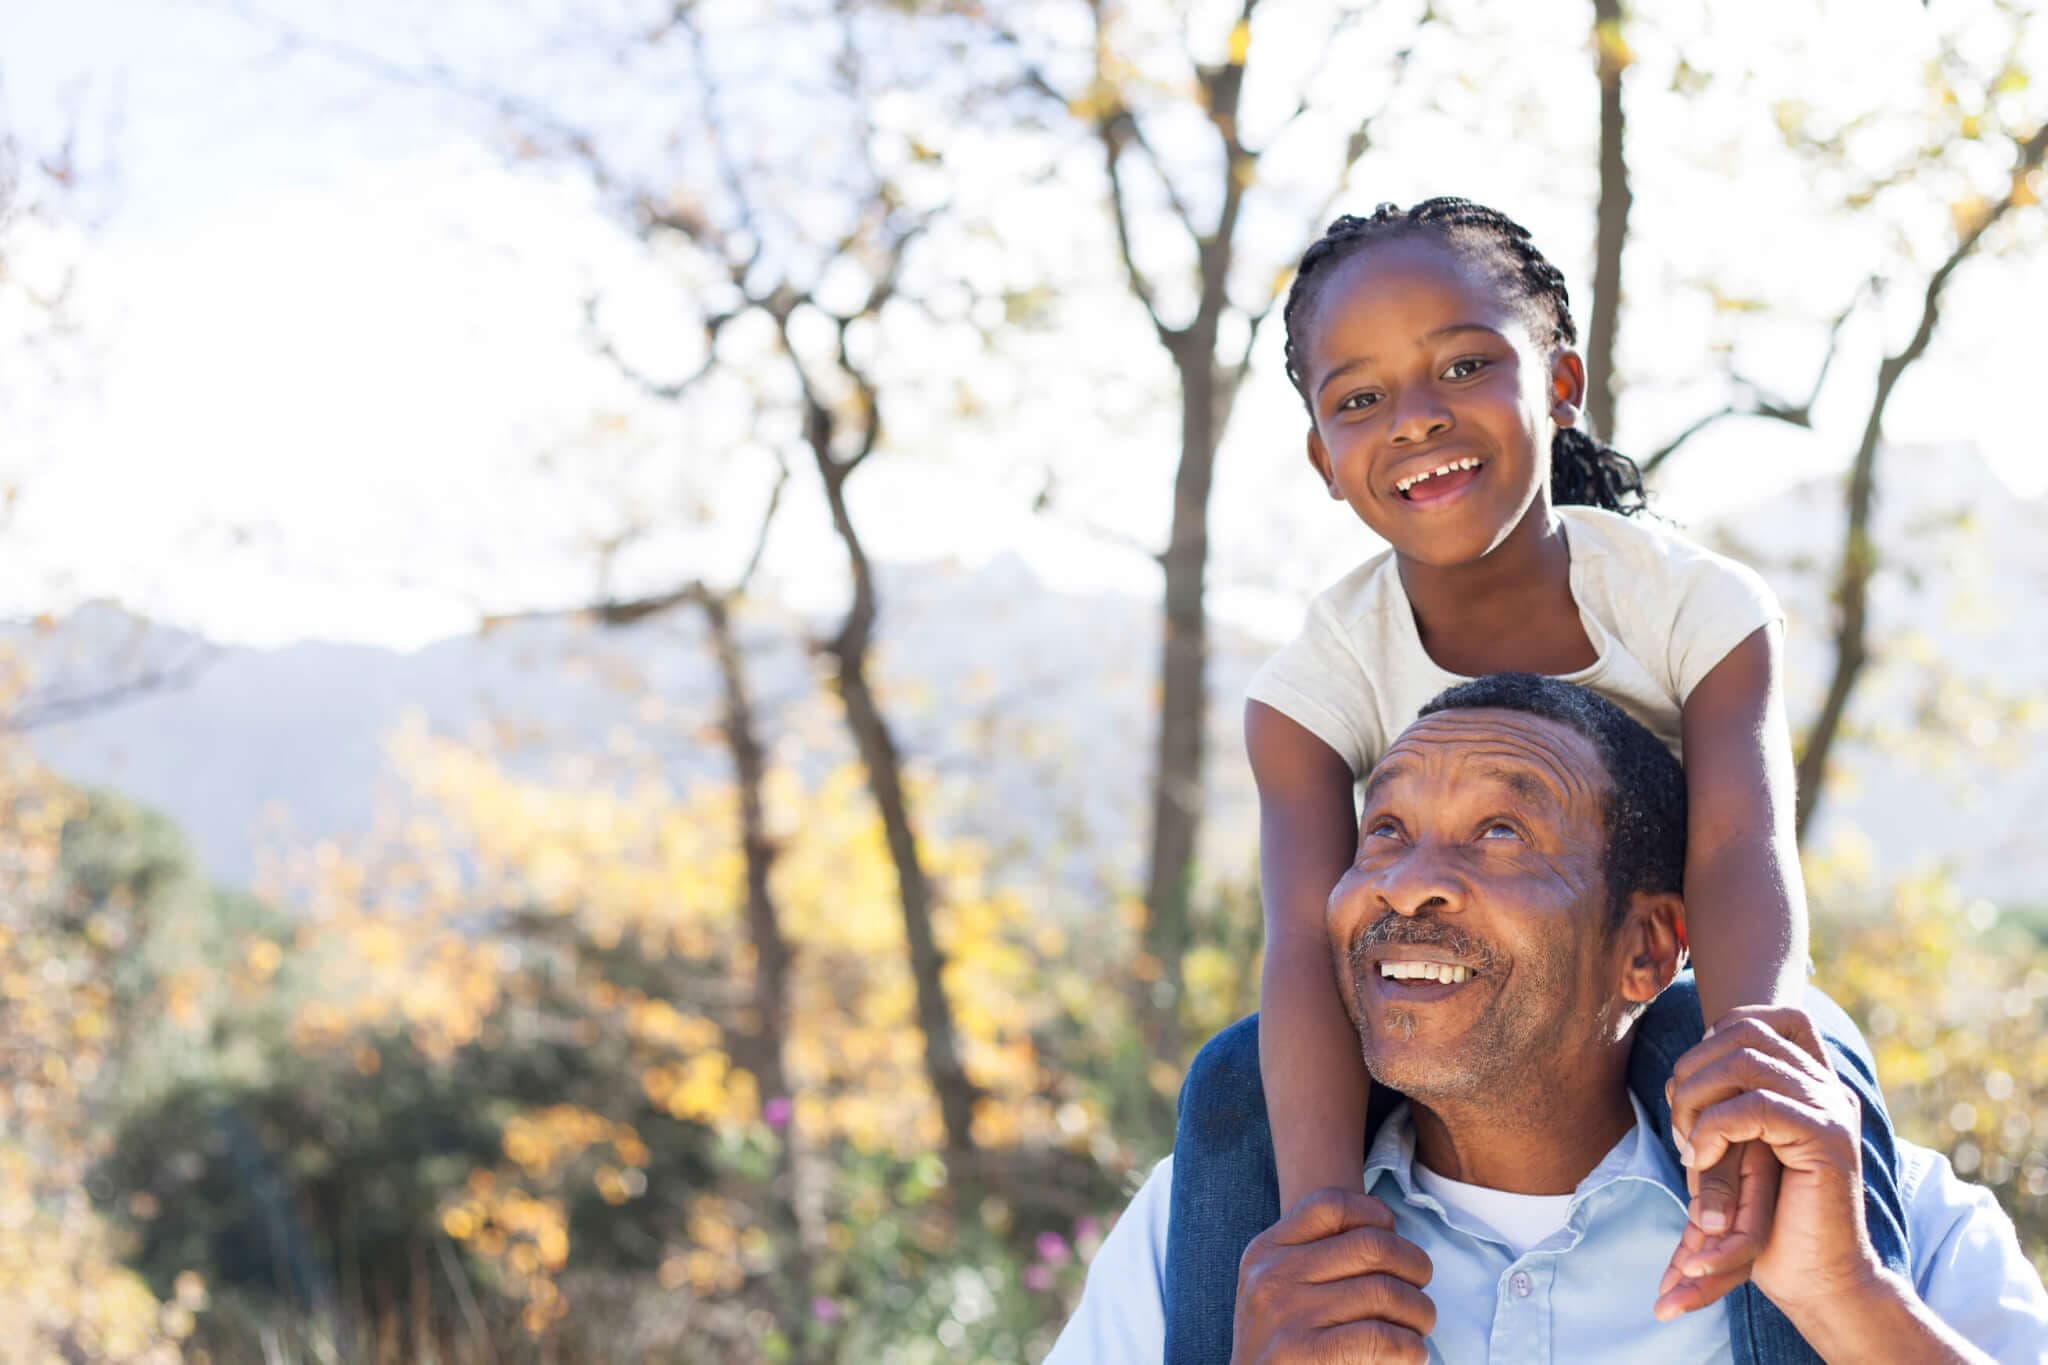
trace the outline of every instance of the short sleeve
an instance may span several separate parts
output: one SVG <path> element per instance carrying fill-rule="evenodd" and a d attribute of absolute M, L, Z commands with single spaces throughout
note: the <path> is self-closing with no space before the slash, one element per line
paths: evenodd
<path fill-rule="evenodd" d="M 1346 761 L 1355 777 L 1362 776 L 1374 760 L 1376 747 L 1370 741 L 1375 730 L 1370 685 L 1336 615 L 1325 599 L 1314 600 L 1300 634 L 1274 654 L 1254 675 L 1247 687 L 1247 698 L 1270 706 L 1312 733 Z"/>
<path fill-rule="evenodd" d="M 1770 586 L 1751 568 L 1726 557 L 1695 548 L 1683 572 L 1670 626 L 1668 656 L 1670 679 L 1681 706 L 1699 684 L 1734 648 L 1760 628 L 1783 619 L 1783 612 Z"/>

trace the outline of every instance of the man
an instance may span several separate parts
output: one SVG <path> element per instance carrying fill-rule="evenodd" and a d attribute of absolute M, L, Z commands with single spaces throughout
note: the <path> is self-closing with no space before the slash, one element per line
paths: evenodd
<path fill-rule="evenodd" d="M 1410 1098 L 1382 1127 L 1368 1156 L 1365 1190 L 1323 1190 L 1301 1202 L 1245 1250 L 1238 1283 L 1234 1357 L 1239 1361 L 1727 1361 L 1735 1358 L 1727 1315 L 1698 1311 L 1728 1287 L 1702 1271 L 1713 1247 L 1688 1213 L 1690 1176 L 1672 1165 L 1625 1084 L 1634 1021 L 1676 973 L 1681 946 L 1679 882 L 1684 837 L 1660 791 L 1683 790 L 1675 761 L 1649 733 L 1602 699 L 1556 680 L 1504 674 L 1446 692 L 1388 750 L 1366 785 L 1358 859 L 1331 897 L 1328 924 L 1340 985 L 1373 1077 Z M 1864 1228 L 1856 1100 L 1830 1070 L 1811 1021 L 1795 1009 L 1747 1009 L 1679 1061 L 1668 1095 L 1689 1170 L 1705 1170 L 1734 1142 L 1762 1144 L 1784 1165 L 1783 1184 L 1749 1277 L 1827 1361 L 2048 1361 L 2048 1297 L 1989 1192 L 1960 1183 L 1941 1156 L 1900 1143 L 1911 1274 L 1893 1274 L 1874 1255 Z M 1161 1286 L 1171 1181 L 1170 1158 L 1154 1171 L 1092 1264 L 1082 1303 L 1047 1365 L 1160 1360 L 1166 1335 Z M 1630 864 L 1612 888 L 1610 859 Z"/>

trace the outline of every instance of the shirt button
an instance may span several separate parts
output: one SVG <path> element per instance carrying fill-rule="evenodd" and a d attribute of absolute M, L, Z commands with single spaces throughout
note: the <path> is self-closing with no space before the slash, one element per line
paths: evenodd
<path fill-rule="evenodd" d="M 1515 1272 L 1510 1279 L 1510 1287 L 1514 1295 L 1518 1298 L 1527 1298 L 1532 1292 L 1532 1280 L 1525 1272 Z"/>

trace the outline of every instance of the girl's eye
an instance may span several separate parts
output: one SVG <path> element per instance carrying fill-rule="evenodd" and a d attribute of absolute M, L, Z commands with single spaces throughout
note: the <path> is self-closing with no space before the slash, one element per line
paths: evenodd
<path fill-rule="evenodd" d="M 1454 380 L 1469 377 L 1487 366 L 1489 362 L 1485 358 L 1469 357 L 1454 362 L 1444 373 L 1445 378 Z"/>
<path fill-rule="evenodd" d="M 1482 832 L 1482 839 L 1495 840 L 1504 839 L 1521 840 L 1520 832 L 1513 826 L 1504 822 L 1494 822 L 1486 827 Z"/>
<path fill-rule="evenodd" d="M 1338 411 L 1348 411 L 1363 410 L 1378 401 L 1378 395 L 1373 393 L 1359 393 L 1348 396 L 1338 404 Z"/>

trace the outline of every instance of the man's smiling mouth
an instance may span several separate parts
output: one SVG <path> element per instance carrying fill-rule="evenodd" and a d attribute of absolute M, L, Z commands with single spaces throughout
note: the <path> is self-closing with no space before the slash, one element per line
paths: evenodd
<path fill-rule="evenodd" d="M 1461 984 L 1477 974 L 1474 969 L 1463 965 L 1424 961 L 1383 960 L 1379 965 L 1379 973 L 1382 979 L 1401 980 L 1421 980 L 1451 984 Z"/>

